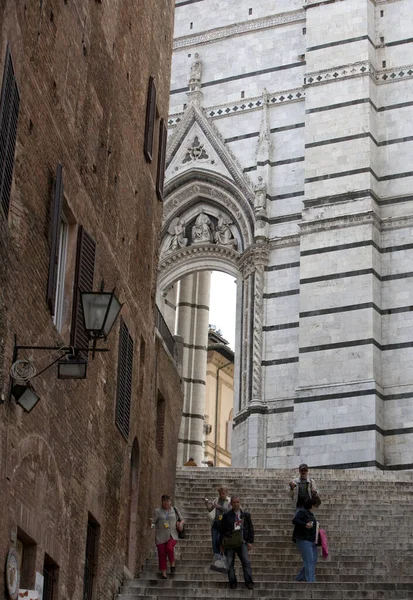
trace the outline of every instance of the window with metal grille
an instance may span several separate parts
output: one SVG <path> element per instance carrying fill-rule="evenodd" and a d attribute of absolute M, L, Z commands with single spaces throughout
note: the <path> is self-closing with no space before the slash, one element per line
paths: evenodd
<path fill-rule="evenodd" d="M 133 360 L 134 344 L 125 322 L 121 319 L 119 345 L 118 372 L 117 392 L 116 413 L 116 424 L 124 437 L 127 439 L 129 434 L 131 400 L 132 390 L 133 368 Z"/>
<path fill-rule="evenodd" d="M 46 554 L 45 554 L 43 570 L 43 600 L 56 600 L 57 596 L 57 585 L 59 566 Z"/>
<path fill-rule="evenodd" d="M 7 218 L 9 210 L 13 171 L 17 129 L 19 110 L 20 98 L 16 80 L 9 46 L 7 45 L 3 78 L 0 101 L 0 206 L 6 218 Z"/>
<path fill-rule="evenodd" d="M 89 234 L 80 226 L 78 232 L 78 237 L 74 285 L 71 336 L 70 345 L 79 348 L 87 348 L 89 344 L 89 340 L 85 328 L 81 304 L 80 291 L 93 291 L 93 286 L 96 244 Z M 86 352 L 84 357 L 87 358 Z"/>
<path fill-rule="evenodd" d="M 91 515 L 89 515 L 87 527 L 86 549 L 85 558 L 84 581 L 84 588 L 82 600 L 92 600 L 93 596 L 94 581 L 96 576 L 97 567 L 98 549 L 99 534 L 100 526 Z"/>

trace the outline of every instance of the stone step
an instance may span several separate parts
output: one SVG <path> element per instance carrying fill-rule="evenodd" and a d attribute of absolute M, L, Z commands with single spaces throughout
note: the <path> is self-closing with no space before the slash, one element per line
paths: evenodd
<path fill-rule="evenodd" d="M 294 595 L 290 592 L 275 595 L 271 592 L 263 594 L 262 590 L 252 591 L 248 590 L 240 583 L 237 590 L 221 590 L 219 596 L 233 600 L 245 600 L 245 598 L 265 598 L 280 600 L 301 600 L 303 597 L 309 600 L 327 600 L 332 596 L 325 596 L 321 591 L 319 595 L 318 592 Z M 412 600 L 409 596 L 404 593 L 378 595 L 374 593 L 368 596 L 364 591 L 362 595 L 357 592 L 353 593 L 344 591 L 342 595 L 336 596 L 334 600 Z M 177 600 L 178 596 L 162 592 L 160 595 L 158 590 L 158 594 L 144 595 L 144 596 L 131 593 L 125 593 L 116 596 L 116 600 L 130 600 L 134 598 L 144 597 L 148 600 Z M 189 592 L 181 596 L 180 599 L 191 600 L 196 600 L 200 596 L 195 596 Z M 216 600 L 216 596 L 202 596 L 211 600 Z"/>
<path fill-rule="evenodd" d="M 379 557 L 364 556 L 362 561 L 359 557 L 340 555 L 335 557 L 331 556 L 325 561 L 321 559 L 318 561 L 317 570 L 321 569 L 330 570 L 342 569 L 345 570 L 353 568 L 362 569 L 374 568 L 381 569 L 387 568 L 390 570 L 398 566 L 399 568 L 403 566 L 401 560 L 394 557 L 388 561 L 383 561 L 383 554 Z M 299 554 L 295 551 L 294 555 L 277 556 L 261 560 L 252 555 L 250 556 L 254 569 L 261 571 L 270 570 L 274 570 L 275 567 L 280 568 L 288 567 L 292 564 L 299 564 L 300 560 Z M 212 551 L 203 558 L 184 557 L 179 560 L 184 569 L 192 570 L 196 570 L 210 564 L 212 557 Z M 155 557 L 147 560 L 146 565 L 148 569 L 156 569 L 159 561 Z M 405 565 L 411 572 L 411 565 L 413 561 L 413 557 L 411 556 L 405 561 Z"/>
<path fill-rule="evenodd" d="M 236 600 L 251 598 L 276 600 L 413 600 L 413 524 L 411 520 L 413 500 L 413 472 L 393 472 L 312 470 L 311 474 L 318 483 L 322 498 L 322 504 L 315 514 L 329 536 L 330 555 L 327 561 L 319 560 L 316 571 L 317 583 L 305 585 L 292 581 L 302 562 L 296 547 L 291 541 L 293 512 L 288 494 L 288 482 L 298 474 L 292 470 L 179 468 L 177 473 L 175 503 L 182 511 L 187 521 L 187 538 L 179 542 L 176 552 L 177 572 L 166 580 L 160 580 L 156 553 L 152 553 L 138 579 L 125 583 L 117 600 L 148 598 L 152 600 L 216 600 L 221 597 Z M 229 590 L 227 576 L 208 570 L 212 559 L 210 526 L 203 498 L 215 498 L 218 484 L 227 485 L 231 493 L 240 495 L 243 507 L 251 512 L 255 530 L 256 542 L 250 554 L 253 576 L 256 584 L 254 591 L 246 590 L 238 558 L 235 567 L 239 583 L 237 590 Z"/>
<path fill-rule="evenodd" d="M 342 588 L 351 591 L 372 591 L 379 592 L 402 591 L 413 592 L 413 584 L 409 583 L 391 582 L 378 582 L 374 580 L 365 582 L 344 582 Z M 176 589 L 187 589 L 192 587 L 194 582 L 190 581 L 175 581 L 172 575 L 166 581 L 159 578 L 149 581 L 144 582 L 145 585 L 141 586 L 141 579 L 128 580 L 126 585 L 122 586 L 122 590 L 142 590 L 142 588 L 157 587 Z M 299 582 L 294 582 L 279 580 L 275 582 L 272 580 L 255 581 L 256 589 L 272 589 L 280 591 L 296 591 L 300 586 Z M 320 590 L 333 594 L 337 591 L 337 587 L 334 583 L 320 583 L 316 582 L 311 586 L 311 590 L 315 589 Z M 209 580 L 208 585 L 212 588 L 225 588 L 227 582 Z M 206 586 L 200 583 L 199 589 L 205 591 Z"/>
<path fill-rule="evenodd" d="M 349 582 L 365 582 L 366 578 L 372 577 L 372 572 L 368 569 L 356 569 L 345 570 L 345 569 L 323 570 L 317 567 L 317 582 L 332 582 L 336 581 Z M 172 575 L 167 576 L 175 582 L 192 581 L 195 586 L 200 582 L 221 582 L 226 579 L 226 575 L 210 571 L 209 566 L 200 571 L 179 573 L 179 566 L 176 573 Z M 289 568 L 260 570 L 253 569 L 254 577 L 257 582 L 264 581 L 271 581 L 273 582 L 289 580 L 290 582 L 302 564 L 297 563 Z M 130 587 L 141 587 L 147 585 L 147 581 L 155 581 L 159 579 L 159 573 L 155 570 L 142 573 L 139 579 L 134 580 Z M 378 572 L 374 574 L 374 581 L 387 581 L 389 577 L 387 573 L 378 568 Z M 398 583 L 409 583 L 413 584 L 413 575 L 409 574 L 399 575 L 398 576 Z M 242 576 L 242 570 L 238 569 L 238 578 Z"/>
<path fill-rule="evenodd" d="M 274 479 L 272 478 L 288 479 L 297 476 L 297 470 L 292 469 L 250 468 L 222 467 L 216 468 L 177 467 L 177 482 L 181 479 L 186 482 L 190 481 L 194 479 L 198 481 L 204 479 L 211 481 L 217 480 L 218 484 L 223 478 L 252 479 L 257 482 L 262 479 Z M 351 470 L 327 469 L 311 469 L 310 473 L 312 477 L 327 480 L 334 479 L 340 481 L 346 480 L 353 481 L 361 480 L 364 481 L 412 481 L 413 474 L 412 471 L 395 472 L 387 471 Z"/>
<path fill-rule="evenodd" d="M 121 594 L 117 597 L 127 599 L 132 597 L 157 598 L 211 598 L 224 597 L 235 598 L 242 589 L 243 597 L 266 598 L 277 600 L 285 599 L 292 600 L 299 600 L 303 598 L 326 600 L 352 600 L 360 598 L 367 600 L 411 600 L 413 592 L 413 585 L 400 583 L 391 585 L 379 582 L 362 584 L 358 583 L 344 583 L 339 586 L 335 583 L 318 583 L 307 585 L 303 588 L 301 583 L 269 582 L 264 582 L 255 583 L 255 588 L 252 592 L 245 588 L 243 582 L 238 582 L 238 590 L 230 590 L 227 582 L 211 582 L 210 587 L 204 588 L 201 584 L 195 587 L 191 581 L 186 585 L 175 586 L 171 579 L 157 581 L 155 585 L 150 585 L 140 588 L 130 586 L 121 588 Z"/>

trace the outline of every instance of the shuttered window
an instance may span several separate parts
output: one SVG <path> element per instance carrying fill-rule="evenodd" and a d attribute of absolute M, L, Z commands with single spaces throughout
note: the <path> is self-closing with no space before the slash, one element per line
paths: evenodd
<path fill-rule="evenodd" d="M 163 453 L 164 443 L 165 419 L 165 400 L 158 390 L 157 410 L 156 423 L 156 447 L 158 452 L 162 457 Z"/>
<path fill-rule="evenodd" d="M 166 147 L 167 139 L 167 128 L 164 119 L 161 119 L 160 123 L 159 132 L 158 158 L 157 169 L 156 192 L 159 200 L 163 201 L 164 182 L 165 172 Z"/>
<path fill-rule="evenodd" d="M 74 285 L 73 304 L 71 334 L 71 345 L 78 348 L 84 347 L 88 347 L 89 343 L 88 336 L 85 329 L 80 296 L 80 291 L 93 291 L 93 285 L 96 244 L 92 237 L 80 225 L 78 235 L 75 276 Z"/>
<path fill-rule="evenodd" d="M 147 162 L 152 162 L 154 141 L 154 136 L 156 113 L 156 89 L 154 79 L 151 75 L 149 81 L 147 99 L 144 142 L 144 152 Z"/>
<path fill-rule="evenodd" d="M 7 218 L 9 210 L 14 161 L 18 118 L 20 99 L 10 51 L 9 47 L 7 47 L 0 101 L 0 205 L 5 217 Z"/>
<path fill-rule="evenodd" d="M 47 289 L 47 302 L 49 310 L 53 317 L 55 313 L 56 295 L 58 266 L 61 218 L 61 214 L 63 191 L 63 180 L 62 165 L 58 164 L 57 170 L 51 209 L 50 253 Z"/>
<path fill-rule="evenodd" d="M 129 434 L 132 387 L 133 369 L 133 360 L 134 344 L 127 327 L 122 319 L 120 327 L 119 349 L 118 368 L 117 396 L 116 409 L 116 424 L 125 438 L 127 439 Z"/>

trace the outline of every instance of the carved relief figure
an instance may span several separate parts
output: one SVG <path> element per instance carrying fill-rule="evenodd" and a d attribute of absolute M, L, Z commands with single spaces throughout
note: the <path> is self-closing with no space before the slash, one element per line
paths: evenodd
<path fill-rule="evenodd" d="M 217 244 L 237 247 L 237 241 L 234 237 L 232 232 L 229 226 L 231 223 L 231 221 L 226 219 L 222 214 L 219 214 L 218 219 L 218 223 L 216 231 L 214 237 Z"/>
<path fill-rule="evenodd" d="M 169 253 L 179 249 L 187 246 L 188 242 L 188 238 L 185 237 L 185 226 L 183 222 L 179 218 L 175 218 L 171 223 L 168 232 L 172 237 L 170 241 L 170 244 L 166 252 Z"/>
<path fill-rule="evenodd" d="M 194 244 L 201 243 L 213 243 L 212 223 L 208 216 L 207 216 L 202 210 L 196 219 L 195 224 L 192 228 L 192 240 Z"/>
<path fill-rule="evenodd" d="M 257 216 L 266 216 L 266 185 L 263 180 L 263 179 L 260 175 L 258 178 L 258 183 L 254 187 L 255 196 L 254 205 L 254 211 Z"/>
<path fill-rule="evenodd" d="M 200 143 L 198 136 L 195 136 L 193 141 L 190 147 L 188 147 L 187 152 L 182 162 L 184 164 L 188 162 L 206 159 L 210 158 L 205 150 L 204 145 Z"/>
<path fill-rule="evenodd" d="M 195 60 L 192 64 L 191 69 L 189 82 L 189 86 L 191 89 L 199 89 L 201 85 L 202 69 L 202 62 L 199 58 L 199 54 L 195 52 Z"/>

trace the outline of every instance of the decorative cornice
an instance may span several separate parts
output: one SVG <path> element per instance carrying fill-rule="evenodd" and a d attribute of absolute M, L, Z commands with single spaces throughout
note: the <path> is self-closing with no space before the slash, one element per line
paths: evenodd
<path fill-rule="evenodd" d="M 258 110 L 262 110 L 262 95 L 243 99 L 238 102 L 225 103 L 211 106 L 203 109 L 205 115 L 210 119 L 215 119 L 227 117 L 237 113 L 244 113 Z M 285 90 L 268 94 L 268 108 L 282 104 L 288 104 L 294 102 L 305 101 L 305 91 L 303 87 Z M 170 114 L 168 120 L 168 128 L 174 128 L 183 120 L 185 112 L 181 111 L 182 112 Z"/>
<path fill-rule="evenodd" d="M 234 263 L 238 262 L 240 256 L 238 252 L 227 246 L 222 246 L 210 244 L 199 244 L 180 249 L 172 253 L 162 257 L 159 263 L 158 269 L 159 275 L 175 263 L 184 259 L 189 261 L 194 257 L 202 256 L 207 263 L 208 258 L 219 256 Z"/>
<path fill-rule="evenodd" d="M 202 44 L 213 43 L 219 40 L 251 32 L 274 27 L 288 25 L 296 22 L 305 21 L 305 10 L 299 10 L 270 16 L 265 18 L 257 19 L 237 24 L 213 29 L 203 33 L 194 35 L 183 36 L 175 39 L 173 43 L 173 50 L 178 50 L 182 48 L 186 48 Z"/>
<path fill-rule="evenodd" d="M 349 64 L 343 65 L 325 70 L 320 70 L 306 73 L 304 80 L 304 87 L 320 85 L 340 80 L 368 76 L 378 85 L 392 83 L 397 81 L 411 79 L 413 76 L 413 66 L 412 64 L 384 69 L 376 70 L 369 61 L 362 61 Z"/>
<path fill-rule="evenodd" d="M 239 266 L 240 270 L 244 277 L 246 277 L 251 274 L 254 273 L 257 267 L 263 267 L 268 264 L 269 256 L 269 248 L 267 243 L 262 243 L 260 244 L 254 244 L 247 248 L 241 256 L 239 260 Z"/>
<path fill-rule="evenodd" d="M 363 225 L 371 224 L 376 227 L 380 232 L 381 228 L 381 220 L 376 213 L 369 211 L 368 212 L 355 214 L 341 215 L 340 216 L 310 221 L 302 221 L 299 225 L 301 233 L 302 234 L 312 233 L 320 231 L 338 229 Z"/>
<path fill-rule="evenodd" d="M 411 228 L 413 225 L 413 215 L 406 215 L 399 217 L 391 217 L 382 219 L 381 224 L 381 231 L 385 231 L 397 229 L 407 228 Z"/>
<path fill-rule="evenodd" d="M 341 2 L 344 0 L 304 0 L 304 8 L 306 9 L 319 6 L 320 5 L 332 4 L 337 2 Z M 402 0 L 369 0 L 371 1 L 373 5 L 378 6 L 376 5 L 388 4 L 400 1 Z"/>
<path fill-rule="evenodd" d="M 352 78 L 362 76 L 370 76 L 374 77 L 376 72 L 368 60 L 354 63 L 333 68 L 315 71 L 306 73 L 304 80 L 305 87 L 329 83 L 333 81 Z"/>
<path fill-rule="evenodd" d="M 288 236 L 275 238 L 270 240 L 268 246 L 270 251 L 281 248 L 299 246 L 300 244 L 300 236 L 296 234 Z"/>
<path fill-rule="evenodd" d="M 386 84 L 396 82 L 402 80 L 411 79 L 413 76 L 413 64 L 402 66 L 397 68 L 393 67 L 390 69 L 382 69 L 375 72 L 374 78 L 377 84 Z"/>
<path fill-rule="evenodd" d="M 215 118 L 221 118 L 239 112 L 248 112 L 252 110 L 263 109 L 262 95 L 257 97 L 246 99 L 234 104 L 234 103 L 218 105 L 205 109 L 205 112 L 208 117 Z M 294 88 L 294 89 L 272 94 L 268 94 L 268 106 L 269 108 L 276 105 L 283 104 L 305 100 L 305 92 L 303 88 Z"/>

